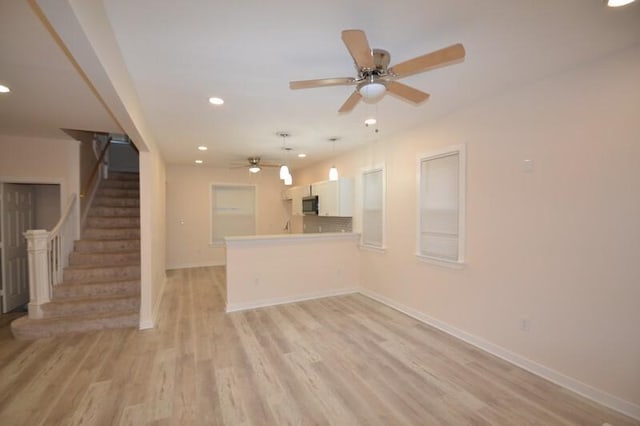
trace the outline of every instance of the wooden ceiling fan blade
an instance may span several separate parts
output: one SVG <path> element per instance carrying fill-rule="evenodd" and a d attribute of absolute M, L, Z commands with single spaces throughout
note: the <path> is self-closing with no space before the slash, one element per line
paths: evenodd
<path fill-rule="evenodd" d="M 399 82 L 393 81 L 387 81 L 386 84 L 386 88 L 390 93 L 400 97 L 413 103 L 418 104 L 427 100 L 430 95 L 426 93 L 414 88 Z"/>
<path fill-rule="evenodd" d="M 356 80 L 353 78 L 347 77 L 342 78 L 331 78 L 310 80 L 296 81 L 291 81 L 289 84 L 290 89 L 303 89 L 310 88 L 331 86 L 348 85 L 354 84 Z"/>
<path fill-rule="evenodd" d="M 358 68 L 374 69 L 375 65 L 371 49 L 365 34 L 363 30 L 344 30 L 342 33 L 342 39 Z"/>
<path fill-rule="evenodd" d="M 465 55 L 465 50 L 462 44 L 459 43 L 412 59 L 395 65 L 389 69 L 389 73 L 397 77 L 403 77 L 426 71 L 458 62 L 464 59 Z"/>
<path fill-rule="evenodd" d="M 350 111 L 358 104 L 362 97 L 362 96 L 356 89 L 349 97 L 341 107 L 338 112 L 341 113 L 349 112 Z"/>

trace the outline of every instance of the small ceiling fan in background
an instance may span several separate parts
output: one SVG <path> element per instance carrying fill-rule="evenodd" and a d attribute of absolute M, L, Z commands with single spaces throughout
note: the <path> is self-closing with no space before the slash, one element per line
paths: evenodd
<path fill-rule="evenodd" d="M 355 85 L 356 88 L 339 110 L 340 113 L 351 111 L 362 99 L 371 103 L 375 102 L 382 98 L 386 91 L 399 97 L 404 100 L 417 105 L 429 98 L 429 94 L 394 80 L 458 62 L 464 60 L 465 52 L 463 44 L 456 44 L 397 64 L 389 68 L 390 56 L 388 51 L 381 49 L 371 49 L 364 31 L 360 30 L 343 30 L 342 39 L 354 61 L 357 72 L 356 78 L 348 77 L 319 79 L 315 80 L 291 81 L 289 85 L 291 89 L 301 89 L 330 86 L 349 85 Z"/>
<path fill-rule="evenodd" d="M 280 167 L 280 164 L 271 163 L 267 163 L 261 162 L 261 157 L 247 157 L 247 163 L 234 165 L 230 168 L 234 169 L 241 168 L 246 168 L 252 173 L 258 173 L 262 168 L 273 167 Z"/>

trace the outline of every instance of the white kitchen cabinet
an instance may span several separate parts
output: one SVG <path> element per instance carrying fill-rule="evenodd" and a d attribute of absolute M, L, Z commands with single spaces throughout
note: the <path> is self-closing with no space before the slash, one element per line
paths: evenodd
<path fill-rule="evenodd" d="M 311 193 L 318 196 L 319 208 L 318 216 L 337 216 L 348 217 L 353 216 L 354 195 L 353 184 L 353 179 L 342 178 L 337 181 L 325 181 L 313 184 L 311 187 Z"/>
<path fill-rule="evenodd" d="M 290 197 L 291 195 L 292 209 L 292 216 L 303 216 L 302 209 L 302 198 L 309 195 L 309 185 L 304 185 L 306 186 L 293 187 L 289 189 Z"/>

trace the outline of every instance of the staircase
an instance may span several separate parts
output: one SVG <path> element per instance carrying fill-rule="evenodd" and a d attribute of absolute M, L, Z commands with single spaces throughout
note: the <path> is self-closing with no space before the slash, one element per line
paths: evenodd
<path fill-rule="evenodd" d="M 110 173 L 108 180 L 103 180 L 90 208 L 82 239 L 75 242 L 74 249 L 69 258 L 69 266 L 64 269 L 62 283 L 54 286 L 51 302 L 42 305 L 43 319 L 31 319 L 26 316 L 16 320 L 10 325 L 16 339 L 33 339 L 109 328 L 138 327 L 140 299 L 140 244 L 139 181 L 137 173 Z"/>

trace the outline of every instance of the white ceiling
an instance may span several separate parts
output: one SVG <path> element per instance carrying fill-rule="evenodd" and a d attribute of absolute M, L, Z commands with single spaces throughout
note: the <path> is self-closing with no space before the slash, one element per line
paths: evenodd
<path fill-rule="evenodd" d="M 274 161 L 285 159 L 277 131 L 289 131 L 288 145 L 309 155 L 306 160 L 289 159 L 296 167 L 333 155 L 334 148 L 327 138 L 338 136 L 335 152 L 355 148 L 375 138 L 384 138 L 487 98 L 640 44 L 640 3 L 617 9 L 604 8 L 602 0 L 398 0 L 394 2 L 370 0 L 326 0 L 322 2 L 281 1 L 139 0 L 104 0 L 104 6 L 141 104 L 143 114 L 167 162 L 190 164 L 198 157 L 210 165 L 226 166 L 232 161 L 255 155 Z M 0 96 L 0 133 L 62 138 L 61 128 L 116 132 L 119 128 L 25 1 L 2 1 L 0 5 L 0 81 L 14 89 L 9 96 Z M 353 88 L 341 86 L 292 91 L 287 87 L 290 80 L 355 76 L 354 64 L 341 40 L 340 31 L 350 28 L 365 30 L 371 46 L 391 52 L 391 65 L 461 41 L 468 52 L 464 62 L 401 80 L 432 95 L 428 101 L 416 107 L 388 95 L 376 105 L 360 104 L 349 114 L 336 113 Z M 362 122 L 368 115 L 377 115 L 380 127 L 377 134 Z M 216 108 L 206 101 L 211 95 L 225 98 L 225 105 Z M 201 143 L 211 148 L 204 154 L 195 149 Z"/>

